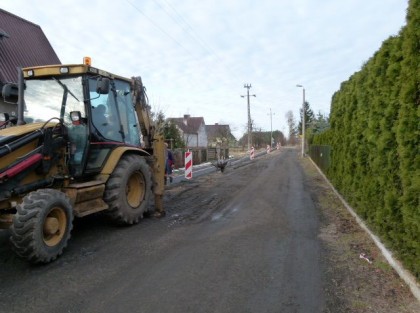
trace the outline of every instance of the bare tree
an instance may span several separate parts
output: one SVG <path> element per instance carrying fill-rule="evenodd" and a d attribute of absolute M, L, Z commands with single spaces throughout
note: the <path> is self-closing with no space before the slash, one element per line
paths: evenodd
<path fill-rule="evenodd" d="M 289 135 L 289 139 L 288 141 L 290 145 L 295 145 L 297 142 L 297 131 L 296 122 L 292 111 L 288 111 L 285 116 L 287 120 Z"/>
<path fill-rule="evenodd" d="M 229 146 L 229 144 L 234 142 L 236 140 L 234 136 L 232 134 L 229 125 L 221 123 L 219 123 L 218 126 L 213 134 L 215 138 L 214 139 L 217 143 L 219 146 L 224 148 Z"/>

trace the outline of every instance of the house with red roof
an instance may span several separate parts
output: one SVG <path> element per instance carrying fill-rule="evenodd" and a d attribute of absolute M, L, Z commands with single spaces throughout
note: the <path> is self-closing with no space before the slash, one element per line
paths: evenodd
<path fill-rule="evenodd" d="M 182 117 L 178 118 L 168 118 L 168 121 L 175 124 L 179 130 L 185 143 L 187 148 L 207 148 L 208 142 L 206 130 L 206 126 L 203 117 L 192 117 L 188 114 L 186 114 Z"/>
<path fill-rule="evenodd" d="M 208 141 L 208 146 L 211 147 L 227 148 L 232 147 L 236 145 L 236 139 L 231 132 L 230 126 L 226 124 L 219 124 L 217 123 L 213 125 L 206 125 L 206 130 Z"/>

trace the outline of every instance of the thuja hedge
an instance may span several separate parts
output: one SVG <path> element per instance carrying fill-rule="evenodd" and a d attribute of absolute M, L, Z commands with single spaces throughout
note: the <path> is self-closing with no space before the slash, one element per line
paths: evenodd
<path fill-rule="evenodd" d="M 327 131 L 314 137 L 313 144 L 331 145 L 331 163 L 326 173 L 332 182 L 358 213 L 382 239 L 399 257 L 405 265 L 419 280 L 420 276 L 420 119 L 420 0 L 410 0 L 407 12 L 407 24 L 397 36 L 388 38 L 379 49 L 363 66 L 361 70 L 350 77 L 333 96 L 331 105 L 330 120 L 331 128 Z"/>

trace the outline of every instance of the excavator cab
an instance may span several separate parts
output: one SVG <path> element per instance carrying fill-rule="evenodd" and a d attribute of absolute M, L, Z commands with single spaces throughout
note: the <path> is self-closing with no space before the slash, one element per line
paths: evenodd
<path fill-rule="evenodd" d="M 128 145 L 137 147 L 141 146 L 137 115 L 132 100 L 131 81 L 116 77 L 108 78 L 89 71 L 61 76 L 54 75 L 32 78 L 30 69 L 26 72 L 25 91 L 25 100 L 23 118 L 23 123 L 45 122 L 52 117 L 61 122 L 66 129 L 70 145 L 69 156 L 70 174 L 76 181 L 99 173 L 112 151 L 116 145 Z"/>
<path fill-rule="evenodd" d="M 142 83 L 140 78 L 125 78 L 93 67 L 89 64 L 55 65 L 25 68 L 19 73 L 17 115 L 12 123 L 8 114 L 4 114 L 4 126 L 0 131 L 0 228 L 10 228 L 12 245 L 17 254 L 34 263 L 48 263 L 61 254 L 69 239 L 74 217 L 81 217 L 103 211 L 118 224 L 135 224 L 141 219 L 144 213 L 152 209 L 150 204 L 153 193 L 155 197 L 155 208 L 161 210 L 164 185 L 164 151 L 163 138 L 155 133 Z M 6 97 L 11 95 L 12 85 L 3 90 Z"/>

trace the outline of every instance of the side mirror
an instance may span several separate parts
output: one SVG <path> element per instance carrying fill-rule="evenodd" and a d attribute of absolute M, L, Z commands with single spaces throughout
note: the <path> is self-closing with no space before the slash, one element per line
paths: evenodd
<path fill-rule="evenodd" d="M 0 113 L 0 122 L 5 122 L 9 121 L 9 114 L 7 113 Z"/>
<path fill-rule="evenodd" d="M 10 83 L 8 83 L 3 86 L 2 91 L 3 98 L 5 102 L 16 104 L 17 103 L 18 93 L 18 88 L 16 84 Z"/>
<path fill-rule="evenodd" d="M 14 111 L 10 116 L 9 113 L 0 113 L 0 122 L 3 125 L 7 124 L 9 122 L 14 125 L 15 125 L 17 121 L 17 117 L 14 115 Z"/>
<path fill-rule="evenodd" d="M 101 77 L 97 79 L 97 85 L 96 92 L 99 94 L 108 94 L 110 89 L 110 80 L 107 78 Z"/>

